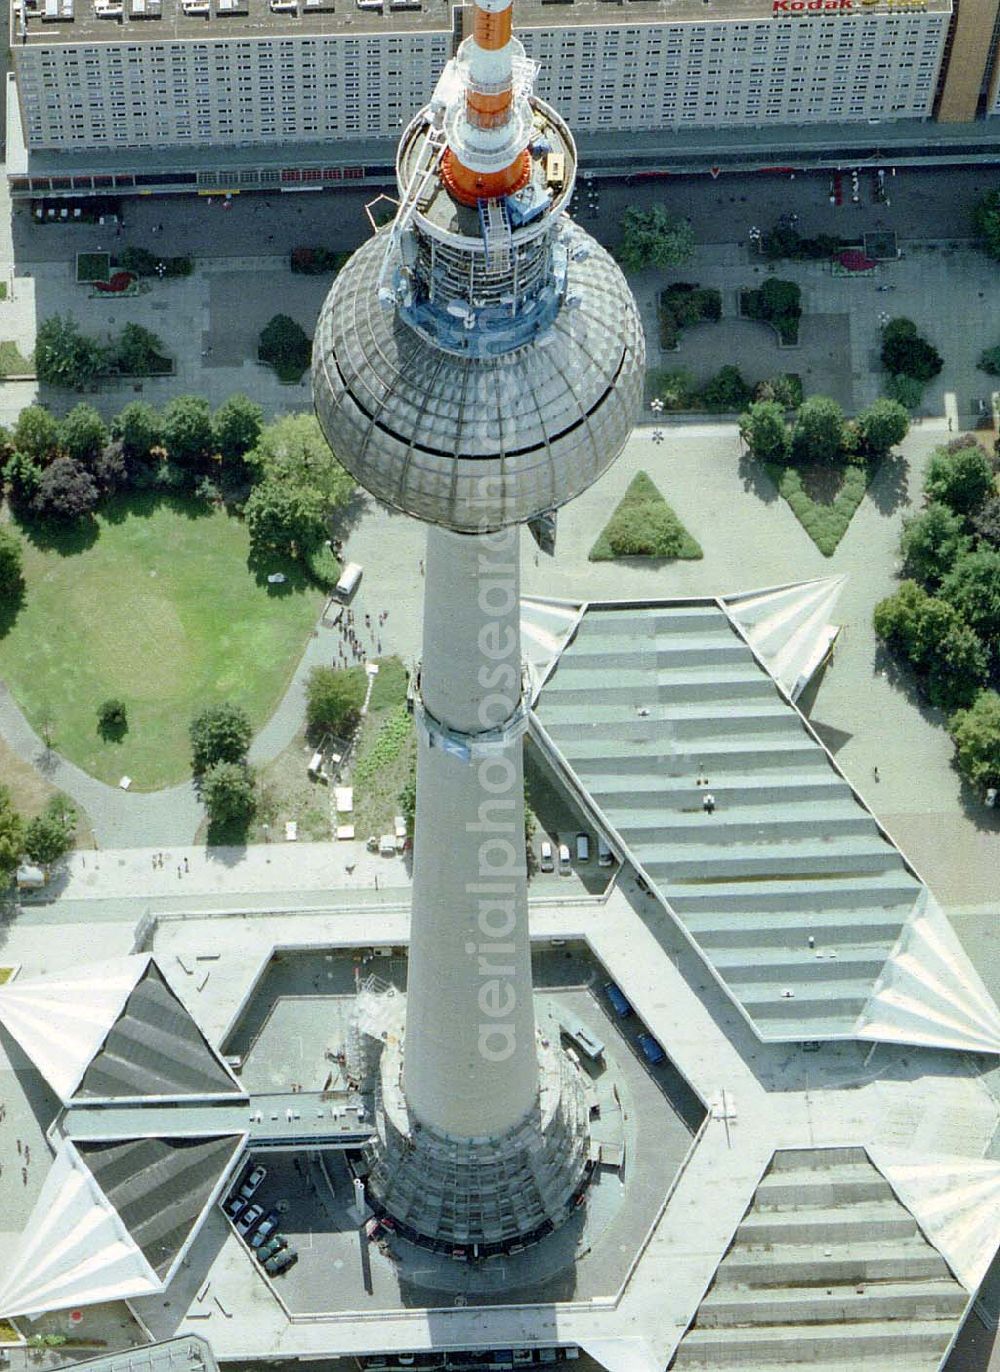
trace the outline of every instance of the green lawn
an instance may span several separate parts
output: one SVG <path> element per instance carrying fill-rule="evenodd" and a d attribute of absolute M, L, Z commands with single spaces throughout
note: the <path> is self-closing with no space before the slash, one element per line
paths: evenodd
<path fill-rule="evenodd" d="M 256 727 L 266 720 L 286 687 L 318 613 L 321 598 L 295 565 L 276 558 L 255 576 L 247 567 L 248 539 L 243 525 L 223 512 L 193 500 L 141 493 L 111 503 L 91 527 L 52 537 L 31 528 L 25 529 L 25 598 L 12 624 L 0 623 L 0 673 L 37 729 L 50 720 L 52 746 L 90 773 L 111 783 L 128 773 L 136 789 L 153 789 L 182 780 L 189 772 L 188 723 L 198 708 L 211 701 L 231 700 L 246 709 Z M 120 742 L 104 741 L 98 733 L 96 711 L 103 699 L 122 697 L 128 710 L 128 730 Z M 264 574 L 280 569 L 288 578 L 282 586 L 268 587 Z"/>
<path fill-rule="evenodd" d="M 31 375 L 34 371 L 33 359 L 23 357 L 15 342 L 10 340 L 2 340 L 0 344 L 0 376 L 23 375 Z"/>
<path fill-rule="evenodd" d="M 865 466 L 850 464 L 840 469 L 766 465 L 770 475 L 802 526 L 825 556 L 831 556 L 841 540 L 867 489 L 869 473 Z"/>
<path fill-rule="evenodd" d="M 704 555 L 701 547 L 688 532 L 648 475 L 641 470 L 636 475 L 590 551 L 588 560 L 599 561 L 630 557 L 698 560 Z"/>

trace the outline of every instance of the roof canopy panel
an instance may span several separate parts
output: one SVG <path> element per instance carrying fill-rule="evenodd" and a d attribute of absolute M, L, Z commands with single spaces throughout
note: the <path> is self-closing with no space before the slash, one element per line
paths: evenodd
<path fill-rule="evenodd" d="M 732 611 L 716 601 L 650 602 L 618 606 L 589 604 L 571 641 L 565 643 L 534 705 L 535 734 L 567 781 L 659 893 L 670 912 L 763 1040 L 880 1039 L 964 1050 L 1000 1052 L 1000 1014 L 929 894 L 770 674 L 780 670 L 794 685 L 806 669 L 840 583 L 835 579 L 735 598 Z"/>
<path fill-rule="evenodd" d="M 149 1294 L 162 1290 L 162 1284 L 129 1234 L 115 1208 L 104 1195 L 72 1144 L 64 1141 L 49 1172 L 17 1250 L 0 1283 L 0 1311 L 6 1316 L 27 1315 Z"/>
<path fill-rule="evenodd" d="M 74 1099 L 196 1096 L 201 1095 L 242 1094 L 240 1087 L 203 1035 L 189 1013 L 170 988 L 152 958 L 79 1083 Z"/>
<path fill-rule="evenodd" d="M 149 954 L 139 954 L 86 966 L 56 977 L 22 979 L 0 989 L 0 1022 L 15 1038 L 29 1058 L 65 1104 L 71 1098 L 87 1068 L 122 1011 L 127 999 L 150 961 Z"/>
<path fill-rule="evenodd" d="M 188 1139 L 141 1138 L 119 1142 L 78 1144 L 79 1152 L 106 1198 L 120 1217 L 130 1237 L 156 1275 L 164 1281 L 242 1144 L 242 1137 Z"/>

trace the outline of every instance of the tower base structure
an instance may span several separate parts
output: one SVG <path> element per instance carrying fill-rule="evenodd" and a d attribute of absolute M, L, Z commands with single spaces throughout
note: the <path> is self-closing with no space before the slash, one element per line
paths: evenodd
<path fill-rule="evenodd" d="M 557 1025 L 551 1037 L 538 1033 L 539 1093 L 535 1107 L 513 1128 L 497 1136 L 457 1137 L 420 1123 L 408 1109 L 402 1086 L 403 1047 L 399 1040 L 385 1044 L 381 1058 L 376 1142 L 369 1147 L 368 1197 L 376 1207 L 391 1217 L 402 1235 L 419 1244 L 458 1256 L 485 1257 L 536 1241 L 555 1229 L 583 1199 L 590 1173 L 589 1102 L 584 1075 L 560 1046 Z"/>

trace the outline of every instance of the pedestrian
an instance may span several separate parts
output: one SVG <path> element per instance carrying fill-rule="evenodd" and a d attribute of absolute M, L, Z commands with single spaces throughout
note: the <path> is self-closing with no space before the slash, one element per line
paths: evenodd
<path fill-rule="evenodd" d="M 714 795 L 707 793 L 703 796 L 702 807 L 705 812 L 710 814 L 714 813 L 716 806 Z"/>
<path fill-rule="evenodd" d="M 155 853 L 152 857 L 152 866 L 155 871 L 157 864 L 156 857 Z"/>
<path fill-rule="evenodd" d="M 182 869 L 179 864 L 177 868 L 177 874 L 179 880 L 182 876 Z"/>
<path fill-rule="evenodd" d="M 23 1185 L 27 1186 L 28 1176 L 26 1168 L 22 1167 L 22 1181 Z"/>
<path fill-rule="evenodd" d="M 873 767 L 873 777 L 875 782 L 880 782 L 880 775 L 878 766 L 877 765 Z"/>
<path fill-rule="evenodd" d="M 189 861 L 186 856 L 184 859 L 184 869 L 185 873 L 189 872 Z"/>
<path fill-rule="evenodd" d="M 26 1142 L 24 1150 L 24 1156 L 25 1164 L 30 1165 L 30 1147 Z"/>
<path fill-rule="evenodd" d="M 17 1152 L 19 1156 L 22 1154 L 22 1144 L 20 1139 L 17 1139 L 16 1144 L 17 1148 Z"/>
<path fill-rule="evenodd" d="M 424 574 L 424 561 L 421 559 L 419 563 L 419 572 L 422 577 Z"/>

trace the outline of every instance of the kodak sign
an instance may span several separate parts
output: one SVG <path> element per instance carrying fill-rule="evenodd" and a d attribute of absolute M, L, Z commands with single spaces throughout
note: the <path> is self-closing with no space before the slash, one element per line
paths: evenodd
<path fill-rule="evenodd" d="M 860 10 L 870 10 L 875 7 L 885 11 L 925 9 L 928 0 L 859 0 L 858 4 L 855 0 L 772 0 L 772 15 L 856 12 Z"/>

